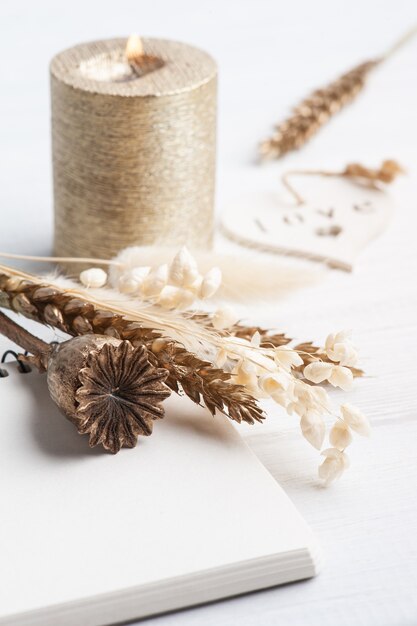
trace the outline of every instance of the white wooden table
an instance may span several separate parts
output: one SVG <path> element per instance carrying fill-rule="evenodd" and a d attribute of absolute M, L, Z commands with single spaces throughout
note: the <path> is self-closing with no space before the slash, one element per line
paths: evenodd
<path fill-rule="evenodd" d="M 220 63 L 219 207 L 248 178 L 263 189 L 276 187 L 279 173 L 286 168 L 310 167 L 337 168 L 352 160 L 375 165 L 389 156 L 404 163 L 410 175 L 396 186 L 396 216 L 389 230 L 363 254 L 354 274 L 329 273 L 321 284 L 276 303 L 274 309 L 255 304 L 247 315 L 265 324 L 273 324 L 297 338 L 322 341 L 329 331 L 352 327 L 368 377 L 358 382 L 350 400 L 365 409 L 374 427 L 371 441 L 356 439 L 350 451 L 352 466 L 341 481 L 328 489 L 319 488 L 315 479 L 317 455 L 300 437 L 295 422 L 275 409 L 265 425 L 241 428 L 243 436 L 287 492 L 319 536 L 326 560 L 323 571 L 316 579 L 147 620 L 151 626 L 268 625 L 388 626 L 417 624 L 417 286 L 417 176 L 416 165 L 417 143 L 417 40 L 377 72 L 359 101 L 336 119 L 305 150 L 261 170 L 251 163 L 255 144 L 298 97 L 356 63 L 378 53 L 417 19 L 417 8 L 408 0 L 397 0 L 395 7 L 367 1 L 358 6 L 330 1 L 283 3 L 259 1 L 202 2 L 155 0 L 148 6 L 123 0 L 114 5 L 76 0 L 66 5 L 44 0 L 36 3 L 27 2 L 1 4 L 0 68 L 3 86 L 0 102 L 0 198 L 1 214 L 0 249 L 34 254 L 49 253 L 52 229 L 47 62 L 54 52 L 79 41 L 135 31 L 186 40 L 211 50 Z"/>

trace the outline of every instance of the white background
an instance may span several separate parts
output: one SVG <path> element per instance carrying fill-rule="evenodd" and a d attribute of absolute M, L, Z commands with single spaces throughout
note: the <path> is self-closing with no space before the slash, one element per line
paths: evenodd
<path fill-rule="evenodd" d="M 29 254 L 51 253 L 52 215 L 48 64 L 54 53 L 81 41 L 139 33 L 182 40 L 209 50 L 220 65 L 218 207 L 243 187 L 274 188 L 283 169 L 303 167 L 338 168 L 353 160 L 375 165 L 385 158 L 396 158 L 406 166 L 409 175 L 396 186 L 396 216 L 389 230 L 363 254 L 356 270 L 351 276 L 334 271 L 321 285 L 278 304 L 274 312 L 257 306 L 257 321 L 276 325 L 301 339 L 322 340 L 330 330 L 353 327 L 369 377 L 358 384 L 352 399 L 367 411 L 375 427 L 371 442 L 356 442 L 352 449 L 352 467 L 341 482 L 328 490 L 318 489 L 314 476 L 317 457 L 299 438 L 292 421 L 276 411 L 265 426 L 241 431 L 276 478 L 280 481 L 320 538 L 327 561 L 323 573 L 314 580 L 149 620 L 157 626 L 244 625 L 404 625 L 417 623 L 416 460 L 416 342 L 417 82 L 417 39 L 378 70 L 357 102 L 337 117 L 305 149 L 280 162 L 260 168 L 254 164 L 257 143 L 300 97 L 359 62 L 380 53 L 417 21 L 417 7 L 412 0 L 386 3 L 366 1 L 212 1 L 92 2 L 1 2 L 0 8 L 0 208 L 1 212 L 0 249 Z"/>

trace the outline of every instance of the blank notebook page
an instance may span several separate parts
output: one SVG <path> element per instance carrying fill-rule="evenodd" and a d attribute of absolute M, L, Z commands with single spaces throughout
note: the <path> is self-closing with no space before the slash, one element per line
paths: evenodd
<path fill-rule="evenodd" d="M 0 380 L 1 415 L 0 458 L 1 514 L 0 554 L 0 623 L 72 626 L 95 626 L 139 617 L 314 575 L 317 565 L 317 552 L 313 535 L 288 498 L 223 416 L 212 416 L 186 399 L 172 396 L 165 404 L 166 419 L 155 422 L 152 437 L 141 437 L 135 450 L 124 449 L 116 456 L 89 447 L 87 437 L 78 435 L 73 425 L 62 416 L 49 398 L 44 374 L 19 374 L 14 364 L 6 364 L 9 376 Z"/>

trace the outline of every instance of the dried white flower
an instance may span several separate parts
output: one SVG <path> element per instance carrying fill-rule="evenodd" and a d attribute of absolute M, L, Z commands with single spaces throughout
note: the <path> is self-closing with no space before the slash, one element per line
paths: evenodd
<path fill-rule="evenodd" d="M 121 293 L 130 295 L 132 294 L 136 294 L 140 291 L 141 283 L 139 284 L 128 274 L 124 274 L 119 277 L 118 282 L 118 289 Z"/>
<path fill-rule="evenodd" d="M 341 406 L 341 412 L 343 420 L 349 425 L 352 430 L 363 436 L 369 436 L 371 431 L 370 423 L 364 414 L 357 408 L 353 404 L 346 403 Z"/>
<path fill-rule="evenodd" d="M 329 397 L 325 389 L 319 386 L 314 387 L 309 387 L 310 398 L 315 410 L 321 414 L 331 412 L 331 405 Z"/>
<path fill-rule="evenodd" d="M 326 458 L 319 467 L 318 473 L 320 478 L 324 480 L 326 485 L 339 478 L 342 474 L 349 466 L 349 460 L 345 452 L 340 451 L 336 448 L 329 448 L 320 453 Z"/>
<path fill-rule="evenodd" d="M 203 278 L 200 274 L 195 281 L 185 289 L 193 293 L 195 298 L 200 298 L 200 292 L 203 279 Z"/>
<path fill-rule="evenodd" d="M 195 297 L 194 293 L 187 289 L 181 289 L 182 292 L 179 299 L 177 307 L 180 310 L 186 310 L 192 307 L 192 306 L 195 301 Z"/>
<path fill-rule="evenodd" d="M 351 335 L 351 330 L 344 330 L 336 333 L 332 333 L 328 335 L 325 342 L 325 346 L 326 352 L 331 351 L 336 343 L 342 343 L 350 339 Z"/>
<path fill-rule="evenodd" d="M 104 286 L 107 281 L 107 273 L 103 269 L 99 268 L 91 268 L 81 272 L 79 276 L 79 280 L 85 287 L 92 288 L 100 288 Z"/>
<path fill-rule="evenodd" d="M 274 349 L 274 356 L 276 363 L 284 368 L 289 371 L 292 367 L 297 367 L 303 364 L 303 360 L 299 354 L 294 350 L 286 346 L 280 346 Z"/>
<path fill-rule="evenodd" d="M 322 417 L 313 411 L 307 411 L 307 413 L 301 417 L 300 424 L 303 435 L 310 444 L 317 449 L 320 450 L 324 440 L 325 434 L 325 425 Z"/>
<path fill-rule="evenodd" d="M 344 390 L 348 390 L 352 387 L 353 381 L 353 375 L 350 369 L 346 367 L 329 363 L 318 361 L 311 363 L 304 368 L 304 375 L 306 379 L 316 384 L 318 384 L 327 380 L 333 386 L 342 388 Z"/>
<path fill-rule="evenodd" d="M 327 337 L 325 345 L 326 353 L 330 360 L 340 363 L 340 365 L 353 367 L 357 364 L 358 358 L 357 352 L 353 344 L 349 339 L 350 335 L 350 331 L 342 331 L 335 334 L 331 334 Z"/>
<path fill-rule="evenodd" d="M 186 246 L 183 246 L 175 256 L 169 269 L 169 280 L 172 285 L 180 287 L 191 287 L 199 277 L 199 273 L 197 264 L 194 258 L 189 251 Z"/>
<path fill-rule="evenodd" d="M 232 373 L 234 376 L 234 383 L 245 386 L 249 392 L 255 395 L 258 389 L 258 379 L 257 375 L 256 368 L 253 364 L 245 360 L 241 360 L 233 370 Z"/>
<path fill-rule="evenodd" d="M 300 380 L 295 379 L 294 382 L 293 393 L 294 399 L 287 405 L 287 411 L 291 416 L 294 412 L 301 417 L 305 415 L 309 411 L 314 411 L 320 414 L 327 412 L 329 403 L 328 397 L 324 389 L 311 386 Z"/>
<path fill-rule="evenodd" d="M 210 270 L 209 270 L 203 278 L 200 289 L 199 294 L 202 299 L 206 299 L 212 297 L 218 290 L 221 284 L 222 279 L 222 275 L 221 271 L 218 267 L 214 267 Z"/>
<path fill-rule="evenodd" d="M 303 372 L 306 379 L 316 384 L 318 384 L 327 380 L 328 380 L 332 372 L 334 365 L 320 361 L 314 361 L 306 366 Z"/>
<path fill-rule="evenodd" d="M 346 367 L 336 365 L 332 367 L 331 372 L 327 379 L 329 383 L 335 387 L 338 387 L 346 391 L 350 390 L 353 384 L 353 375 L 351 370 Z"/>
<path fill-rule="evenodd" d="M 143 281 L 142 290 L 145 296 L 151 297 L 158 296 L 167 283 L 168 279 L 168 266 L 169 265 L 165 264 L 151 270 Z"/>
<path fill-rule="evenodd" d="M 157 302 L 161 307 L 168 309 L 174 309 L 179 308 L 181 302 L 183 298 L 184 290 L 181 288 L 168 285 L 162 289 Z"/>
<path fill-rule="evenodd" d="M 289 407 L 293 405 L 297 400 L 295 393 L 295 385 L 294 381 L 290 381 L 288 387 L 284 390 L 279 391 L 275 391 L 271 397 L 278 404 L 284 408 L 290 415 Z"/>
<path fill-rule="evenodd" d="M 251 340 L 250 342 L 253 347 L 259 348 L 261 343 L 261 335 L 259 331 L 255 331 L 251 338 Z"/>
<path fill-rule="evenodd" d="M 260 389 L 273 398 L 275 394 L 283 392 L 287 390 L 289 386 L 291 381 L 290 377 L 282 372 L 278 372 L 274 373 L 270 373 L 264 374 L 260 376 L 258 382 Z"/>
<path fill-rule="evenodd" d="M 332 356 L 328 355 L 333 361 L 337 361 L 343 366 L 355 367 L 358 362 L 358 354 L 355 348 L 351 342 L 347 341 L 345 343 L 341 343 L 335 344 L 334 349 L 332 352 Z"/>
<path fill-rule="evenodd" d="M 330 431 L 329 436 L 329 440 L 332 446 L 340 450 L 342 450 L 349 446 L 352 441 L 352 435 L 350 431 L 349 427 L 343 420 L 338 420 L 333 426 Z"/>
<path fill-rule="evenodd" d="M 150 267 L 135 267 L 120 276 L 118 280 L 118 289 L 121 293 L 128 294 L 138 294 L 140 291 L 145 279 L 148 275 L 151 269 Z"/>
<path fill-rule="evenodd" d="M 217 330 L 221 330 L 223 329 L 232 327 L 238 321 L 238 317 L 234 311 L 231 306 L 225 306 L 218 309 L 214 314 L 212 320 L 213 327 Z"/>

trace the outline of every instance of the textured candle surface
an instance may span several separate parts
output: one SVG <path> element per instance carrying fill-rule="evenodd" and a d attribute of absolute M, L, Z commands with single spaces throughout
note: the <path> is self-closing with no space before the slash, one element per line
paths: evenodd
<path fill-rule="evenodd" d="M 178 42 L 153 39 L 144 39 L 144 53 L 160 60 L 163 66 L 138 77 L 124 59 L 125 38 L 78 45 L 57 55 L 51 62 L 52 127 L 55 219 L 55 253 L 61 256 L 91 256 L 108 258 L 127 245 L 162 243 L 209 247 L 212 235 L 215 163 L 217 67 L 212 58 L 202 51 Z"/>

